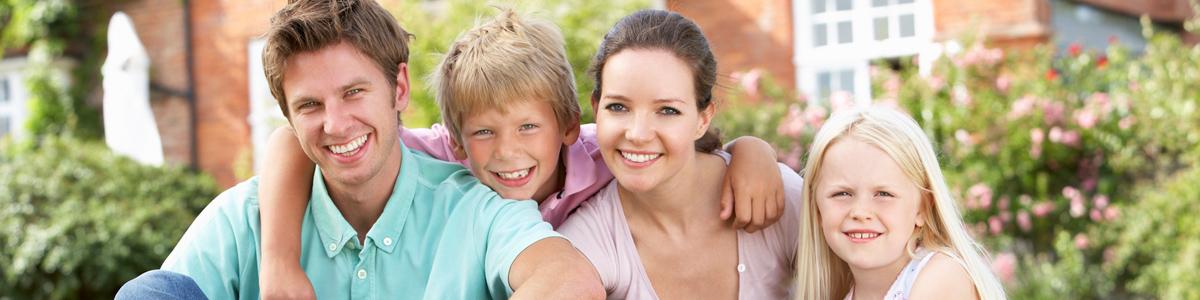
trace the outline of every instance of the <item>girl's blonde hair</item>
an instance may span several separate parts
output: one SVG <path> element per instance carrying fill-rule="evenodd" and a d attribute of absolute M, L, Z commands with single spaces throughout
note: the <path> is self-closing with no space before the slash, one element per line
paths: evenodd
<path fill-rule="evenodd" d="M 815 199 L 816 185 L 827 149 L 842 138 L 852 138 L 877 147 L 887 153 L 913 182 L 923 190 L 921 212 L 926 225 L 915 231 L 909 243 L 909 254 L 917 243 L 928 249 L 946 253 L 961 261 L 969 274 L 981 299 L 1005 299 L 1004 289 L 990 268 L 986 250 L 974 241 L 966 229 L 940 169 L 932 144 L 914 120 L 901 112 L 881 107 L 861 107 L 835 113 L 816 134 L 803 172 L 805 180 L 803 199 L 805 217 L 800 229 L 800 244 L 797 256 L 798 286 L 797 299 L 837 299 L 847 294 L 852 286 L 852 277 L 848 265 L 829 248 L 821 229 L 821 219 Z"/>

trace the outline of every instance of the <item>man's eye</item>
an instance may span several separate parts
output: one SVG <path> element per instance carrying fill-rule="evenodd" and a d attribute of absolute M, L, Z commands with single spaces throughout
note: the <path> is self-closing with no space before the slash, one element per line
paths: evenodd
<path fill-rule="evenodd" d="M 298 106 L 299 109 L 303 109 L 316 107 L 320 104 L 318 102 L 312 101 L 307 101 Z"/>
<path fill-rule="evenodd" d="M 364 91 L 364 89 L 360 88 L 349 89 L 345 94 L 347 96 L 351 96 L 360 93 Z"/>
<path fill-rule="evenodd" d="M 628 110 L 626 106 L 622 104 L 614 103 L 610 104 L 609 104 L 604 107 L 605 109 L 614 112 L 624 112 Z"/>

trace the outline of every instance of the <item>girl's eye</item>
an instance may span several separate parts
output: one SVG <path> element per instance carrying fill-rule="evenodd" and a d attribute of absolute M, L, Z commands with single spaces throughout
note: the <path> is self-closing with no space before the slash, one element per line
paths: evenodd
<path fill-rule="evenodd" d="M 670 107 L 662 107 L 659 112 L 660 114 L 669 115 L 678 115 L 682 113 L 678 110 L 674 108 Z"/>
<path fill-rule="evenodd" d="M 538 128 L 538 126 L 534 124 L 522 124 L 519 129 L 522 130 L 529 130 Z"/>
<path fill-rule="evenodd" d="M 877 192 L 876 196 L 881 197 L 895 197 L 892 193 L 884 191 L 880 191 L 878 192 Z"/>
<path fill-rule="evenodd" d="M 624 112 L 628 110 L 626 106 L 622 104 L 614 103 L 605 106 L 604 109 L 614 112 Z"/>
<path fill-rule="evenodd" d="M 832 195 L 834 197 L 846 197 L 851 195 L 847 192 L 843 192 L 845 191 L 841 192 L 837 192 Z"/>

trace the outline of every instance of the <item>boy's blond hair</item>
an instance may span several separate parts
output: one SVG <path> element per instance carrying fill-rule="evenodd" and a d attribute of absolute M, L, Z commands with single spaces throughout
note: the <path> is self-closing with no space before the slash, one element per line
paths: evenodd
<path fill-rule="evenodd" d="M 462 145 L 461 128 L 464 117 L 484 109 L 496 109 L 506 113 L 508 106 L 517 101 L 537 100 L 550 102 L 559 125 L 564 130 L 570 126 L 577 126 L 580 114 L 572 68 L 566 58 L 563 38 L 556 26 L 549 22 L 522 17 L 510 9 L 501 9 L 501 13 L 493 19 L 462 34 L 449 48 L 445 57 L 431 76 L 444 125 L 458 143 Z"/>
<path fill-rule="evenodd" d="M 990 268 L 986 250 L 970 236 L 946 184 L 931 142 L 912 118 L 895 110 L 879 107 L 866 107 L 835 113 L 816 134 L 803 172 L 805 180 L 803 199 L 804 218 L 800 228 L 800 245 L 797 256 L 798 285 L 796 293 L 797 299 L 840 299 L 850 291 L 853 279 L 848 265 L 830 249 L 822 233 L 821 218 L 816 202 L 816 188 L 825 155 L 830 146 L 842 139 L 854 139 L 882 149 L 922 191 L 920 210 L 926 224 L 914 232 L 908 246 L 910 258 L 915 245 L 950 255 L 960 261 L 970 276 L 980 298 L 984 300 L 1005 299 L 1003 287 Z"/>

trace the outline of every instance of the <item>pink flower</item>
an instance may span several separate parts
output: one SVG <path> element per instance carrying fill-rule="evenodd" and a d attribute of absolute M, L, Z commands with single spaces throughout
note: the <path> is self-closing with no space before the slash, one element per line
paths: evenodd
<path fill-rule="evenodd" d="M 1033 207 L 1033 213 L 1035 217 L 1044 217 L 1055 210 L 1056 206 L 1053 202 L 1044 201 L 1037 204 Z"/>
<path fill-rule="evenodd" d="M 1086 207 L 1084 203 L 1077 198 L 1072 198 L 1070 204 L 1070 215 L 1077 218 L 1082 216 L 1086 212 Z"/>
<path fill-rule="evenodd" d="M 955 138 L 962 144 L 968 146 L 972 146 L 975 144 L 971 136 L 967 131 L 962 129 L 958 129 L 955 133 Z"/>
<path fill-rule="evenodd" d="M 832 111 L 836 112 L 845 109 L 853 108 L 855 104 L 852 94 L 846 91 L 839 90 L 834 92 L 830 96 L 830 101 L 832 105 Z"/>
<path fill-rule="evenodd" d="M 1094 196 L 1093 201 L 1093 205 L 1097 208 L 1102 209 L 1108 206 L 1109 202 L 1109 198 L 1105 195 L 1101 194 L 1102 195 L 1098 195 Z"/>
<path fill-rule="evenodd" d="M 1010 202 L 1009 197 L 1007 196 L 1001 196 L 998 202 L 998 208 L 1002 211 L 1003 211 L 1007 212 L 1009 208 Z"/>
<path fill-rule="evenodd" d="M 1063 134 L 1063 130 L 1056 126 L 1051 128 L 1049 132 L 1048 137 L 1051 142 L 1058 143 L 1062 142 Z"/>
<path fill-rule="evenodd" d="M 1046 124 L 1055 124 L 1062 120 L 1065 109 L 1061 103 L 1051 102 L 1047 101 L 1042 104 L 1042 107 L 1044 115 L 1044 120 Z"/>
<path fill-rule="evenodd" d="M 1080 233 L 1074 237 L 1074 243 L 1076 248 L 1082 250 L 1087 249 L 1090 245 L 1090 241 L 1086 234 Z"/>
<path fill-rule="evenodd" d="M 1028 114 L 1033 110 L 1034 106 L 1037 102 L 1036 98 L 1030 95 L 1025 95 L 1013 103 L 1010 111 L 1008 115 L 1009 119 L 1016 119 L 1024 116 Z"/>
<path fill-rule="evenodd" d="M 1116 219 L 1120 216 L 1120 212 L 1117 207 L 1113 206 L 1109 206 L 1104 209 L 1104 215 L 1105 219 L 1111 221 Z"/>
<path fill-rule="evenodd" d="M 1090 214 L 1089 215 L 1091 220 L 1095 222 L 1100 222 L 1104 220 L 1103 217 L 1102 212 L 1098 209 L 1094 208 L 1090 210 Z"/>
<path fill-rule="evenodd" d="M 828 115 L 828 113 L 823 107 L 815 105 L 809 105 L 804 112 L 805 120 L 810 128 L 820 128 Z"/>
<path fill-rule="evenodd" d="M 953 90 L 952 97 L 953 103 L 959 107 L 969 107 L 973 104 L 973 99 L 971 95 L 964 85 L 956 85 Z"/>
<path fill-rule="evenodd" d="M 1032 221 L 1029 212 L 1022 210 L 1017 215 L 1017 223 L 1019 228 L 1024 232 L 1029 232 L 1032 228 Z"/>
<path fill-rule="evenodd" d="M 1093 105 L 1100 108 L 1102 113 L 1106 113 L 1110 112 L 1112 108 L 1112 104 L 1110 99 L 1107 93 L 1099 92 L 1091 94 L 1088 99 L 1088 104 Z"/>
<path fill-rule="evenodd" d="M 929 87 L 934 91 L 939 91 L 946 86 L 945 80 L 941 77 L 937 75 L 931 75 L 926 81 Z"/>
<path fill-rule="evenodd" d="M 988 223 L 990 231 L 992 235 L 999 235 L 1003 230 L 1003 222 L 998 217 L 994 216 L 989 218 Z"/>
<path fill-rule="evenodd" d="M 756 68 L 740 75 L 738 79 L 742 88 L 751 99 L 756 99 L 759 95 L 759 82 L 763 73 L 762 69 Z"/>
<path fill-rule="evenodd" d="M 992 191 L 989 186 L 983 183 L 978 183 L 969 188 L 968 192 L 969 196 L 968 195 L 969 199 L 977 199 L 980 207 L 985 209 L 990 208 L 992 200 Z"/>
<path fill-rule="evenodd" d="M 777 132 L 781 135 L 793 138 L 798 138 L 803 134 L 805 127 L 805 119 L 803 115 L 803 111 L 796 104 L 789 107 L 787 115 L 781 120 L 777 130 Z"/>
<path fill-rule="evenodd" d="M 1076 130 L 1070 130 L 1063 133 L 1061 140 L 1062 144 L 1073 147 L 1079 147 L 1081 143 L 1081 136 Z"/>
<path fill-rule="evenodd" d="M 1045 137 L 1043 130 L 1040 128 L 1034 128 L 1030 130 L 1031 142 L 1036 145 L 1042 143 Z"/>
<path fill-rule="evenodd" d="M 1120 129 L 1125 130 L 1129 129 L 1136 122 L 1136 118 L 1132 116 L 1128 116 L 1126 117 L 1121 119 L 1118 124 Z"/>
<path fill-rule="evenodd" d="M 1003 252 L 996 255 L 991 266 L 993 270 L 1002 282 L 1011 283 L 1014 278 L 1017 261 L 1016 256 L 1010 252 Z"/>
<path fill-rule="evenodd" d="M 1087 109 L 1076 111 L 1075 116 L 1076 123 L 1082 128 L 1087 129 L 1091 129 L 1096 125 L 1098 118 L 1095 113 Z"/>
<path fill-rule="evenodd" d="M 997 77 L 995 83 L 995 88 L 1002 93 L 1006 93 L 1011 85 L 1011 77 L 1006 74 L 1002 74 Z"/>

